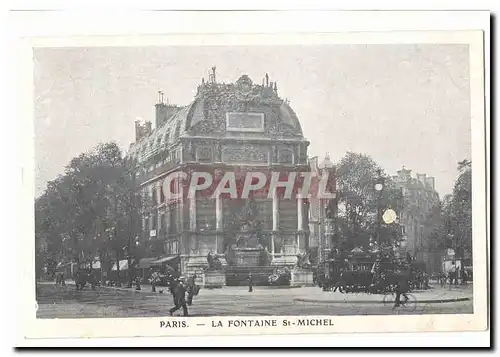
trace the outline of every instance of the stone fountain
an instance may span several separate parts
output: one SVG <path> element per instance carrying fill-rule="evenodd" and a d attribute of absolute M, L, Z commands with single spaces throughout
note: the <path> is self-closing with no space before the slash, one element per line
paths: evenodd
<path fill-rule="evenodd" d="M 259 266 L 261 254 L 264 248 L 259 244 L 258 239 L 256 232 L 252 230 L 253 226 L 251 222 L 247 222 L 242 225 L 241 230 L 237 237 L 236 242 L 231 248 L 232 253 L 234 257 L 234 261 L 235 265 L 239 266 L 250 267 L 254 267 Z"/>

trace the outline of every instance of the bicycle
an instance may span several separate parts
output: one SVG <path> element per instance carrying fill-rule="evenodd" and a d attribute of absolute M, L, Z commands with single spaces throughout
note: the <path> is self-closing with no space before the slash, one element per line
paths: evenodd
<path fill-rule="evenodd" d="M 417 305 L 417 301 L 415 297 L 411 294 L 410 293 L 402 294 L 400 296 L 400 302 L 399 307 L 395 307 L 395 301 L 396 293 L 394 292 L 389 292 L 384 295 L 383 302 L 384 306 L 392 306 L 394 311 L 395 308 L 401 308 L 407 310 L 411 312 L 415 311 Z M 406 294 L 406 298 L 405 300 L 405 296 Z"/>

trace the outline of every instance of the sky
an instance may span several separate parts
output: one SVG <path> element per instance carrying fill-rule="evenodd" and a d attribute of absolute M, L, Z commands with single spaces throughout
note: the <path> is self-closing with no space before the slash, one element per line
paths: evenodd
<path fill-rule="evenodd" d="M 74 156 L 91 149 L 100 142 L 116 141 L 125 151 L 134 140 L 134 120 L 141 119 L 154 121 L 154 106 L 157 100 L 157 91 L 162 90 L 170 104 L 187 105 L 192 101 L 203 76 L 206 81 L 213 65 L 217 67 L 217 81 L 229 83 L 246 74 L 259 85 L 267 72 L 271 81 L 277 81 L 279 95 L 289 100 L 301 123 L 304 135 L 310 141 L 309 156 L 324 157 L 327 152 L 335 163 L 348 151 L 368 154 L 392 176 L 404 165 L 412 174 L 423 173 L 436 178 L 436 189 L 441 197 L 452 191 L 457 174 L 457 162 L 471 156 L 471 132 L 469 76 L 469 50 L 467 45 L 428 44 L 422 45 L 384 45 L 249 46 L 117 47 L 73 48 L 39 48 L 34 50 L 35 118 L 35 194 L 39 197 L 48 182 L 63 172 L 65 166 Z"/>

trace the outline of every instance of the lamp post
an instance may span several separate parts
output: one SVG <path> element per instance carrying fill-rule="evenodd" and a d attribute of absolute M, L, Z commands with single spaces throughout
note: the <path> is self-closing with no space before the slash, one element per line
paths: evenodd
<path fill-rule="evenodd" d="M 376 171 L 378 175 L 375 183 L 374 188 L 378 193 L 377 200 L 377 210 L 376 231 L 376 241 L 379 246 L 381 242 L 380 232 L 381 224 L 381 204 L 382 192 L 384 188 L 384 180 L 382 176 L 380 168 Z"/>
<path fill-rule="evenodd" d="M 128 244 L 126 248 L 127 257 L 128 273 L 128 283 L 127 287 L 130 288 L 132 287 L 133 283 L 133 278 L 132 259 L 132 251 L 131 247 L 132 247 L 131 239 L 131 235 L 129 233 L 129 239 Z"/>

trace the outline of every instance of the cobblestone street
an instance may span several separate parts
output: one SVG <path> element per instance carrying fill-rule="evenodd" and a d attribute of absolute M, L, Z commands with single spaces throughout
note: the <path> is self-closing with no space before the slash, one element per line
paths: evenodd
<path fill-rule="evenodd" d="M 324 292 L 316 287 L 310 287 L 287 289 L 256 288 L 252 294 L 244 287 L 226 287 L 212 290 L 202 289 L 189 308 L 189 316 L 229 316 L 288 315 L 381 315 L 401 313 L 416 314 L 461 314 L 473 312 L 472 287 L 463 287 L 448 289 L 437 288 L 430 291 L 412 293 L 418 300 L 426 302 L 417 304 L 415 311 L 392 311 L 392 307 L 382 304 L 383 295 L 347 294 Z M 125 289 L 99 288 L 94 291 L 88 288 L 82 291 L 76 291 L 74 285 L 63 287 L 57 287 L 52 283 L 38 284 L 38 318 L 71 318 L 138 317 L 168 316 L 168 309 L 173 306 L 172 297 L 165 288 L 164 293 L 153 293 L 146 287 L 141 292 Z M 459 301 L 445 302 L 454 299 L 459 299 Z"/>

